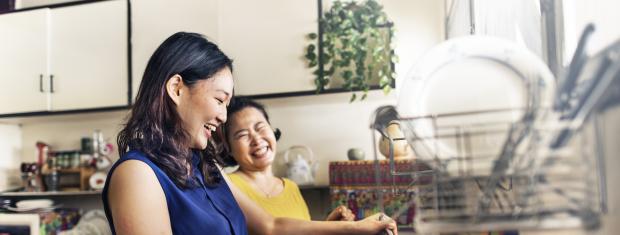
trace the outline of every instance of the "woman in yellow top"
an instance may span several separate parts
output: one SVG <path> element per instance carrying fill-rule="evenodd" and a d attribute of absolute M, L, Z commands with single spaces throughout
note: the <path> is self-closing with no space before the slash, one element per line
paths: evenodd
<path fill-rule="evenodd" d="M 274 217 L 285 217 L 310 220 L 310 213 L 297 185 L 290 179 L 274 177 L 272 170 L 272 165 L 276 151 L 276 141 L 279 137 L 279 131 L 274 131 L 270 125 L 268 115 L 261 104 L 245 98 L 234 98 L 231 102 L 227 112 L 228 119 L 224 127 L 224 134 L 229 146 L 231 157 L 239 166 L 237 171 L 228 175 L 232 182 L 251 199 L 256 202 Z M 332 211 L 325 220 L 345 220 L 352 221 L 354 217 L 353 213 L 343 205 Z"/>

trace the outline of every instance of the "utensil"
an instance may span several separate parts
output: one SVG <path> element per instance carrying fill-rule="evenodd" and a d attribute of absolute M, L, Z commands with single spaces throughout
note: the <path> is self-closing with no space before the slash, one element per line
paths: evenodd
<path fill-rule="evenodd" d="M 585 51 L 586 45 L 591 35 L 595 29 L 594 25 L 590 23 L 586 27 L 582 33 L 576 49 L 566 74 L 558 78 L 558 90 L 556 93 L 554 108 L 557 111 L 562 111 L 568 109 L 570 105 L 571 96 L 577 83 L 578 78 L 581 73 L 587 58 Z"/>
<path fill-rule="evenodd" d="M 572 82 L 568 85 L 564 95 L 572 98 L 565 103 L 574 105 L 565 107 L 564 112 L 565 113 L 559 121 L 567 123 L 566 127 L 559 131 L 555 136 L 550 145 L 551 149 L 557 149 L 566 145 L 572 137 L 573 133 L 582 127 L 583 124 L 599 105 L 603 105 L 610 102 L 602 98 L 609 97 L 615 87 L 613 84 L 619 82 L 620 66 L 620 41 L 617 41 L 601 51 L 591 58 L 583 59 L 584 69 L 579 73 L 571 75 L 567 80 L 572 81 L 583 80 L 583 83 L 579 84 Z M 580 42 L 581 45 L 586 42 Z"/>

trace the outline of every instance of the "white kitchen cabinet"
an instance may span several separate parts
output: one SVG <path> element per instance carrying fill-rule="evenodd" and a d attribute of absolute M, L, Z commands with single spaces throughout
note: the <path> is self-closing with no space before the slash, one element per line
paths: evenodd
<path fill-rule="evenodd" d="M 318 31 L 318 4 L 316 0 L 293 1 L 289 0 L 264 0 L 258 1 L 236 0 L 132 0 L 132 70 L 133 94 L 136 94 L 148 60 L 158 46 L 169 36 L 178 31 L 197 32 L 203 34 L 213 41 L 228 55 L 234 60 L 235 95 L 257 95 L 265 97 L 273 94 L 306 91 L 315 91 L 314 76 L 304 57 L 306 47 L 311 41 L 306 38 L 306 34 Z M 429 0 L 414 1 L 392 0 L 381 0 L 386 12 L 394 22 L 397 31 L 394 41 L 400 62 L 395 65 L 396 74 L 404 75 L 423 53 L 443 39 L 443 1 Z M 329 9 L 329 0 L 323 0 L 323 9 Z M 169 16 L 172 12 L 184 12 Z"/>
<path fill-rule="evenodd" d="M 47 18 L 49 13 L 49 9 L 41 9 L 37 10 L 0 15 L 0 83 L 0 113 L 15 113 L 47 110 L 48 93 L 44 90 L 47 90 L 47 44 L 48 40 L 47 25 Z"/>
<path fill-rule="evenodd" d="M 0 107 L 0 114 L 7 114 L 49 111 L 58 111 L 123 106 L 128 105 L 128 71 L 127 0 L 113 0 L 62 7 L 41 9 L 0 15 L 0 52 L 0 72 L 0 81 L 5 85 L 0 88 L 0 99 L 4 101 Z"/>
<path fill-rule="evenodd" d="M 318 31 L 317 15 L 318 5 L 316 0 L 293 1 L 287 0 L 264 0 L 258 1 L 236 0 L 183 0 L 177 1 L 153 0 L 132 0 L 132 69 L 133 94 L 136 94 L 148 60 L 158 46 L 169 36 L 178 31 L 186 31 L 204 34 L 208 39 L 214 41 L 234 62 L 235 94 L 252 95 L 314 90 L 312 70 L 308 68 L 303 57 L 306 45 L 311 42 L 304 37 L 309 33 Z M 184 12 L 173 17 L 163 17 L 171 12 Z"/>
<path fill-rule="evenodd" d="M 52 9 L 51 13 L 50 54 L 50 65 L 53 78 L 53 86 L 51 110 L 64 110 L 119 106 L 128 105 L 128 87 L 127 2 L 123 0 L 117 0 Z"/>
<path fill-rule="evenodd" d="M 132 44 L 132 84 L 134 99 L 139 87 L 145 68 L 150 57 L 161 43 L 168 37 L 177 32 L 182 31 L 199 33 L 204 35 L 210 40 L 217 41 L 218 0 L 177 0 L 173 1 L 167 0 L 131 0 Z"/>
<path fill-rule="evenodd" d="M 231 0 L 219 1 L 218 37 L 219 45 L 234 61 L 235 93 L 241 95 L 254 95 L 314 90 L 314 76 L 305 59 L 305 47 L 311 42 L 305 37 L 309 33 L 318 31 L 318 5 L 316 1 L 265 0 L 261 1 Z"/>

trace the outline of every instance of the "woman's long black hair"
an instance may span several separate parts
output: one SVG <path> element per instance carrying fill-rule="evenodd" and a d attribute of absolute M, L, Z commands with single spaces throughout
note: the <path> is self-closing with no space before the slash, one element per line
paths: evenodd
<path fill-rule="evenodd" d="M 223 69 L 228 69 L 232 71 L 232 60 L 227 56 L 213 43 L 200 34 L 184 32 L 178 32 L 166 39 L 156 50 L 149 60 L 144 73 L 134 105 L 124 127 L 118 134 L 117 141 L 119 148 L 119 153 L 122 157 L 127 151 L 138 150 L 146 154 L 148 158 L 160 167 L 173 181 L 178 186 L 184 188 L 192 186 L 195 182 L 189 177 L 191 170 L 187 167 L 192 161 L 192 151 L 190 147 L 190 136 L 183 128 L 181 119 L 176 110 L 176 105 L 168 95 L 166 91 L 166 84 L 169 78 L 177 74 L 181 76 L 185 84 L 191 88 L 199 80 L 209 79 L 215 74 Z M 224 163 L 219 156 L 222 148 L 217 141 L 210 140 L 206 150 L 200 150 L 201 160 L 200 165 L 205 175 L 205 181 L 211 185 L 220 182 L 219 173 L 216 164 Z"/>

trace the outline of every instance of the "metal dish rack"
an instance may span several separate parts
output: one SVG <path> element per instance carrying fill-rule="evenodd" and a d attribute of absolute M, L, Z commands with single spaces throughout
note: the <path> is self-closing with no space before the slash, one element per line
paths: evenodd
<path fill-rule="evenodd" d="M 477 111 L 415 117 L 401 117 L 394 106 L 381 106 L 375 112 L 371 121 L 374 143 L 376 143 L 376 132 L 388 139 L 392 148 L 394 141 L 408 141 L 416 154 L 416 164 L 427 164 L 430 170 L 410 172 L 399 172 L 394 167 L 393 151 L 390 151 L 391 176 L 412 175 L 414 180 L 410 184 L 417 194 L 412 204 L 416 205 L 415 230 L 425 233 L 517 230 L 537 230 L 567 228 L 597 229 L 600 225 L 600 215 L 606 211 L 606 197 L 603 147 L 600 127 L 595 116 L 608 106 L 620 87 L 620 40 L 595 56 L 586 59 L 583 50 L 585 41 L 593 30 L 591 26 L 585 30 L 568 72 L 560 79 L 554 107 L 528 107 L 521 110 L 510 109 Z M 384 131 L 388 121 L 398 120 L 406 138 L 392 140 Z M 499 115 L 506 112 L 516 112 L 524 114 L 521 120 L 489 122 L 485 115 Z M 497 149 L 488 150 L 480 137 L 502 140 Z M 416 125 L 421 122 L 431 123 L 432 131 L 423 133 Z M 481 120 L 460 124 L 449 119 Z M 454 151 L 443 151 L 447 145 Z M 397 211 L 392 217 L 399 217 Z"/>
<path fill-rule="evenodd" d="M 466 125 L 436 125 L 432 136 L 416 135 L 412 124 L 426 119 L 434 123 L 440 123 L 441 119 L 488 115 L 516 110 L 493 110 L 425 117 L 399 118 L 407 137 L 408 144 L 413 145 L 418 157 L 416 162 L 428 165 L 432 170 L 421 172 L 399 172 L 393 171 L 393 175 L 404 174 L 414 174 L 419 179 L 411 184 L 417 191 L 416 203 L 417 207 L 416 230 L 431 232 L 447 232 L 559 228 L 576 227 L 597 227 L 600 208 L 598 164 L 592 144 L 597 142 L 597 135 L 589 136 L 581 135 L 566 146 L 552 150 L 543 145 L 550 136 L 563 128 L 561 124 L 556 126 L 529 124 L 529 133 L 518 146 L 501 148 L 513 150 L 504 170 L 499 171 L 497 167 L 500 159 L 498 155 L 476 149 L 476 138 L 484 135 L 496 138 L 498 134 L 507 133 L 511 130 L 526 128 L 519 126 L 523 123 L 470 123 Z M 456 154 L 451 156 L 442 156 L 437 146 L 431 146 L 441 142 L 454 144 Z"/>

